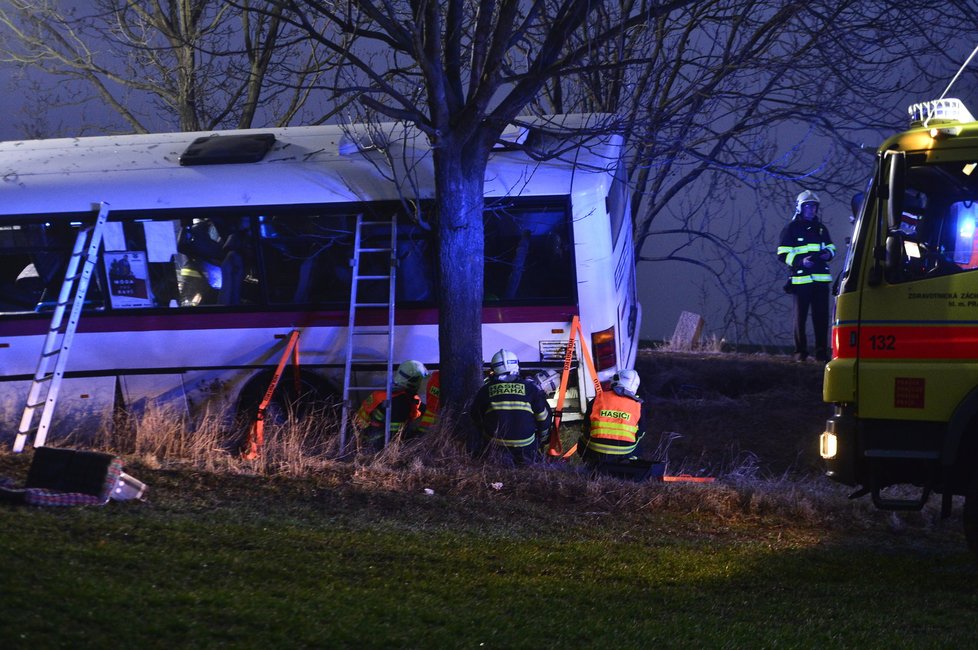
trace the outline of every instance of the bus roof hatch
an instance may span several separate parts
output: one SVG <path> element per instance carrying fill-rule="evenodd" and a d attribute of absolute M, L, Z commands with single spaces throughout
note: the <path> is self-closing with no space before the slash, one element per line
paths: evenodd
<path fill-rule="evenodd" d="M 198 138 L 193 141 L 179 157 L 180 166 L 191 166 L 215 164 L 229 164 L 252 163 L 262 160 L 266 154 L 270 150 L 276 139 L 274 134 L 266 133 L 227 135 L 212 135 Z"/>

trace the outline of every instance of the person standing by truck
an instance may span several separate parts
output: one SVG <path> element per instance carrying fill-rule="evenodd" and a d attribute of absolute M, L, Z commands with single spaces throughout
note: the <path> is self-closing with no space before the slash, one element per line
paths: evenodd
<path fill-rule="evenodd" d="M 789 267 L 789 276 L 784 289 L 793 296 L 794 312 L 793 330 L 795 359 L 802 362 L 808 358 L 808 350 L 806 326 L 809 310 L 812 317 L 815 351 L 815 358 L 822 363 L 828 362 L 829 290 L 832 280 L 828 264 L 835 256 L 836 250 L 828 230 L 819 218 L 820 201 L 816 193 L 807 189 L 797 196 L 795 212 L 791 220 L 782 230 L 776 256 Z"/>

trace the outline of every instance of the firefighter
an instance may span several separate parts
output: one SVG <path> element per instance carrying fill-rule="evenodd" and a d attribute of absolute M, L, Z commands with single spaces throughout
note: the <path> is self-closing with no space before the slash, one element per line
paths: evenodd
<path fill-rule="evenodd" d="M 815 357 L 821 363 L 828 362 L 829 291 L 832 279 L 828 263 L 835 256 L 836 250 L 828 231 L 819 218 L 819 198 L 814 192 L 807 190 L 797 195 L 795 212 L 791 220 L 782 231 L 777 251 L 778 259 L 789 267 L 789 277 L 784 290 L 792 295 L 794 304 L 794 351 L 796 360 L 803 361 L 808 358 L 806 323 L 810 310 L 814 333 Z"/>
<path fill-rule="evenodd" d="M 440 386 L 440 371 L 436 370 L 428 374 L 423 381 L 419 394 L 423 407 L 423 411 L 417 426 L 417 433 L 420 435 L 430 432 L 437 425 L 439 418 Z"/>
<path fill-rule="evenodd" d="M 583 424 L 582 434 L 578 444 L 578 453 L 584 463 L 592 467 L 602 462 L 616 463 L 636 459 L 638 446 L 644 435 L 643 401 L 637 396 L 640 379 L 635 370 L 622 370 L 612 378 L 610 390 L 601 392 L 589 404 Z"/>
<path fill-rule="evenodd" d="M 506 451 L 517 465 L 522 465 L 538 460 L 540 445 L 547 441 L 552 415 L 546 396 L 537 384 L 521 377 L 519 373 L 519 358 L 512 351 L 501 349 L 491 358 L 491 376 L 474 398 L 470 413 L 476 427 L 483 434 L 478 454 L 484 453 L 490 448 L 500 448 Z"/>
<path fill-rule="evenodd" d="M 391 412 L 389 438 L 393 438 L 407 428 L 420 417 L 420 400 L 417 393 L 422 380 L 427 374 L 427 370 L 423 364 L 414 360 L 407 360 L 400 364 L 395 373 L 392 381 Z M 375 451 L 379 450 L 385 445 L 385 433 L 384 429 L 386 416 L 385 410 L 386 390 L 374 390 L 362 403 L 354 418 L 354 422 L 357 432 L 360 448 Z"/>

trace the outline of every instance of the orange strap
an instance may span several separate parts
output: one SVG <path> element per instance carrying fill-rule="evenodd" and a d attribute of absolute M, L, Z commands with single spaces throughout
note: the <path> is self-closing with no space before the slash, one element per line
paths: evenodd
<path fill-rule="evenodd" d="M 291 330 L 285 349 L 273 375 L 271 382 L 259 405 L 255 420 L 250 429 L 241 456 L 246 460 L 253 460 L 258 458 L 263 442 L 263 433 L 265 413 L 284 370 L 285 365 L 291 356 L 293 363 L 295 387 L 297 396 L 301 390 L 298 349 L 297 345 L 299 330 Z"/>
<path fill-rule="evenodd" d="M 575 341 L 579 336 L 582 354 L 592 379 L 596 395 L 600 394 L 602 390 L 592 358 L 586 344 L 578 315 L 573 315 L 568 342 L 565 351 L 564 363 L 559 387 L 553 425 L 549 441 L 548 456 L 566 459 L 572 456 L 577 448 L 576 442 L 567 452 L 563 451 L 562 445 L 559 435 L 559 430 L 562 418 L 564 401 L 574 355 L 576 350 Z M 580 399 L 586 399 L 584 391 L 580 390 Z"/>
<path fill-rule="evenodd" d="M 715 477 L 696 477 L 686 474 L 681 474 L 674 476 L 663 476 L 662 479 L 665 482 L 686 482 L 707 483 L 711 483 L 715 481 Z"/>

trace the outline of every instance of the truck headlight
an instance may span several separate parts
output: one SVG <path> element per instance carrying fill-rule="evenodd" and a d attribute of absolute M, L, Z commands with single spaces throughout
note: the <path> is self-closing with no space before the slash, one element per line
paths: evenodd
<path fill-rule="evenodd" d="M 820 435 L 819 442 L 819 451 L 822 458 L 827 460 L 835 458 L 838 448 L 837 436 L 833 433 L 826 431 Z"/>

